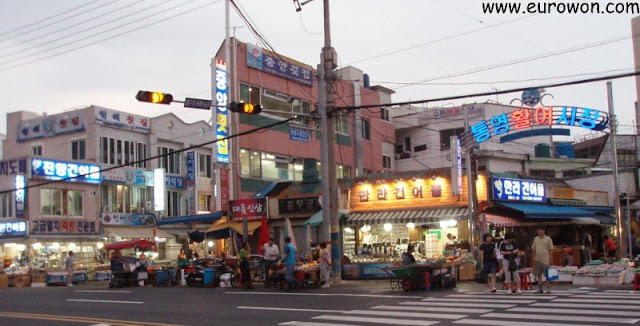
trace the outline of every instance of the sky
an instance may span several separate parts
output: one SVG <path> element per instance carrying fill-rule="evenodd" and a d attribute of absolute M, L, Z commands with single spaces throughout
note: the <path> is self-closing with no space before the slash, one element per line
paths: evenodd
<path fill-rule="evenodd" d="M 185 121 L 208 120 L 209 114 L 200 110 L 185 109 L 178 104 L 167 106 L 138 103 L 134 97 L 138 90 L 157 90 L 172 93 L 177 100 L 186 96 L 205 98 L 210 96 L 210 61 L 224 40 L 224 0 L 92 0 L 72 1 L 26 0 L 20 1 L 0 0 L 0 133 L 6 130 L 5 113 L 22 110 L 52 114 L 93 104 L 109 108 L 151 116 L 173 112 Z M 400 1 L 378 0 L 332 0 L 331 5 L 331 33 L 341 66 L 353 65 L 370 75 L 372 83 L 394 89 L 393 102 L 434 98 L 544 84 L 633 71 L 634 66 L 631 33 L 631 14 L 483 14 L 482 1 L 410 0 Z M 291 0 L 235 0 L 277 52 L 316 67 L 323 43 L 323 13 L 321 0 L 310 2 L 297 13 Z M 593 84 L 546 89 L 554 98 L 545 98 L 545 104 L 582 106 L 608 110 L 605 82 Z M 634 79 L 628 78 L 613 81 L 614 105 L 622 133 L 632 133 L 635 87 Z M 431 103 L 429 107 L 458 105 L 495 100 L 508 104 L 520 93 Z M 257 44 L 256 39 L 232 9 L 231 21 L 236 37 L 244 42 Z M 565 53 L 520 63 L 524 59 L 557 52 Z M 430 79 L 427 85 L 406 84 Z M 83 5 L 80 9 L 63 13 Z"/>

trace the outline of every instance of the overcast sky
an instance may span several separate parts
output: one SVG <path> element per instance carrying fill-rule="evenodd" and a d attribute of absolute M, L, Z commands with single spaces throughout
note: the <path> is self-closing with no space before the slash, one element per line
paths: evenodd
<path fill-rule="evenodd" d="M 20 1 L 0 0 L 0 133 L 6 130 L 5 113 L 20 110 L 54 113 L 91 104 L 153 116 L 172 111 L 187 121 L 208 119 L 208 114 L 174 105 L 169 107 L 138 103 L 133 97 L 138 89 L 159 90 L 173 93 L 175 98 L 209 96 L 210 60 L 224 39 L 224 2 L 208 0 L 180 0 Z M 373 83 L 396 89 L 393 101 L 414 100 L 540 84 L 631 71 L 634 67 L 629 14 L 595 15 L 542 14 L 534 15 L 486 15 L 482 13 L 481 1 L 413 0 L 332 0 L 331 5 L 332 38 L 342 66 L 352 64 L 370 75 Z M 246 11 L 277 52 L 316 67 L 322 45 L 322 0 L 307 3 L 298 14 L 291 0 L 236 0 Z M 585 106 L 607 110 L 606 88 L 603 83 L 546 90 L 555 97 L 547 100 L 548 104 Z M 632 79 L 614 81 L 615 107 L 624 132 L 631 132 L 635 85 Z M 544 54 L 612 40 L 625 36 L 621 41 L 533 61 L 467 74 L 452 78 L 447 76 Z M 236 35 L 243 42 L 258 43 L 233 10 L 230 25 L 237 26 Z M 82 8 L 13 33 L 8 32 L 79 6 L 89 4 Z M 431 105 L 458 105 L 474 101 L 483 102 L 486 97 Z M 430 79 L 437 84 L 410 86 L 400 84 Z M 508 103 L 521 94 L 499 95 L 500 102 Z M 367 59 L 410 47 L 415 48 L 371 59 Z M 56 24 L 50 23 L 67 18 Z"/>

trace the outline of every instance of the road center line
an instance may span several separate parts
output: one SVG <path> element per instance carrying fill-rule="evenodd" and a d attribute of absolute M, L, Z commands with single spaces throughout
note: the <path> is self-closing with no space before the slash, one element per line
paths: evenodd
<path fill-rule="evenodd" d="M 83 299 L 68 299 L 65 301 L 72 302 L 86 302 L 105 303 L 109 303 L 128 304 L 142 304 L 145 302 L 135 301 L 127 301 L 107 300 L 103 300 Z"/>
<path fill-rule="evenodd" d="M 275 295 L 294 296 L 334 296 L 357 297 L 361 297 L 384 298 L 392 298 L 415 299 L 421 299 L 425 297 L 420 296 L 414 296 L 392 295 L 381 295 L 359 294 L 331 293 L 290 293 L 268 292 L 255 292 L 245 291 L 241 292 L 229 291 L 225 294 L 240 295 L 267 295 L 271 296 Z"/>
<path fill-rule="evenodd" d="M 77 290 L 74 292 L 79 293 L 131 293 L 131 291 L 121 291 L 113 290 L 115 291 L 105 290 Z"/>
<path fill-rule="evenodd" d="M 266 307 L 244 306 L 238 306 L 235 308 L 239 309 L 254 310 L 263 310 L 286 311 L 293 311 L 308 312 L 331 313 L 345 313 L 348 311 L 338 310 L 328 310 L 316 309 L 294 308 L 272 307 Z"/>

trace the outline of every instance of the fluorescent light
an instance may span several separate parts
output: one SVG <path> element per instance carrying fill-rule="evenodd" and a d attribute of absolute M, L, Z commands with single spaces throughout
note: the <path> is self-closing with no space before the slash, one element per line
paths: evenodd
<path fill-rule="evenodd" d="M 410 222 L 406 224 L 406 227 L 410 229 L 414 229 L 416 225 L 414 224 L 416 223 Z"/>
<path fill-rule="evenodd" d="M 393 224 L 387 223 L 383 225 L 383 227 L 386 232 L 390 232 L 391 231 L 393 226 L 391 225 Z"/>

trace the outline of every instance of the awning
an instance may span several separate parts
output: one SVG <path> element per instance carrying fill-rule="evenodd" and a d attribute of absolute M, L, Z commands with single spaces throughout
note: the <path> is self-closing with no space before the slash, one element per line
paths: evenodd
<path fill-rule="evenodd" d="M 595 213 L 581 208 L 569 206 L 554 206 L 542 204 L 514 203 L 508 202 L 497 202 L 498 205 L 509 209 L 518 211 L 525 215 L 523 217 L 534 219 L 566 219 L 571 218 L 594 217 Z"/>
<path fill-rule="evenodd" d="M 424 210 L 388 211 L 376 212 L 356 212 L 348 214 L 345 221 L 349 224 L 365 224 L 388 223 L 395 223 L 400 224 L 412 222 L 415 223 L 436 223 L 442 220 L 453 219 L 459 220 L 468 217 L 468 207 L 459 207 L 457 208 L 436 209 Z"/>
<path fill-rule="evenodd" d="M 593 212 L 597 215 L 606 215 L 613 214 L 614 212 L 614 208 L 610 206 L 585 206 L 579 208 L 582 209 Z"/>
<path fill-rule="evenodd" d="M 124 239 L 153 239 L 153 227 L 105 227 L 104 229 L 105 233 L 110 233 Z M 156 237 L 161 238 L 174 238 L 174 236 L 162 230 L 163 229 L 156 228 Z"/>
<path fill-rule="evenodd" d="M 601 224 L 600 220 L 599 220 L 595 218 L 586 217 L 584 218 L 580 218 L 572 219 L 572 221 L 574 224 L 585 225 L 597 225 Z"/>
<path fill-rule="evenodd" d="M 78 242 L 84 241 L 95 240 L 100 240 L 104 237 L 102 235 L 92 234 L 94 235 L 66 234 L 31 234 L 26 237 L 33 240 L 48 240 L 46 239 L 55 240 L 67 240 L 69 241 L 74 240 Z"/>
<path fill-rule="evenodd" d="M 597 214 L 593 217 L 601 222 L 601 224 L 611 225 L 615 225 L 616 223 L 616 218 L 612 216 L 608 215 Z"/>
<path fill-rule="evenodd" d="M 562 221 L 524 221 L 504 216 L 486 213 L 485 216 L 487 223 L 493 223 L 495 227 L 524 227 L 543 226 L 566 225 L 573 224 L 570 220 Z"/>
<path fill-rule="evenodd" d="M 207 214 L 187 215 L 178 217 L 166 218 L 158 221 L 157 224 L 158 226 L 162 225 L 181 224 L 200 223 L 207 224 L 212 223 L 218 220 L 227 215 L 227 212 L 223 211 Z"/>
<path fill-rule="evenodd" d="M 321 210 L 317 212 L 304 222 L 303 221 L 303 226 L 317 227 L 323 223 L 323 211 Z M 340 209 L 338 213 L 339 219 L 343 219 L 346 214 L 346 211 Z"/>
<path fill-rule="evenodd" d="M 231 221 L 229 222 L 225 222 L 214 226 L 208 229 L 206 232 L 208 234 L 211 232 L 231 228 L 238 232 L 239 234 L 243 234 L 243 222 L 239 221 Z M 249 234 L 253 234 L 254 231 L 261 226 L 261 221 L 248 221 L 248 228 Z"/>

